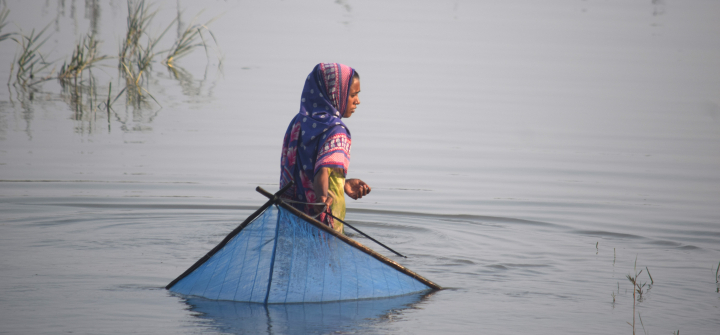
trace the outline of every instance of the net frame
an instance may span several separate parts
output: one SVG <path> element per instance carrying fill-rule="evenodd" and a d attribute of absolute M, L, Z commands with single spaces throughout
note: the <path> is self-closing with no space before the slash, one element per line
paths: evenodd
<path fill-rule="evenodd" d="M 269 198 L 269 200 L 224 238 L 220 243 L 164 288 L 169 290 L 179 282 L 199 268 L 236 236 L 246 227 L 273 205 L 280 207 L 320 230 L 340 240 L 351 247 L 368 255 L 393 269 L 402 273 L 420 282 L 432 290 L 442 290 L 441 286 L 406 268 L 394 261 L 380 254 L 358 242 L 344 235 L 339 233 L 315 219 L 298 210 L 284 201 L 280 197 L 292 184 L 288 184 L 274 195 L 258 186 L 255 190 Z M 270 287 L 272 280 L 276 249 L 273 247 L 270 263 L 270 277 L 268 281 L 267 295 L 265 296 L 264 303 L 267 304 L 270 293 Z M 273 240 L 277 241 L 277 229 Z"/>

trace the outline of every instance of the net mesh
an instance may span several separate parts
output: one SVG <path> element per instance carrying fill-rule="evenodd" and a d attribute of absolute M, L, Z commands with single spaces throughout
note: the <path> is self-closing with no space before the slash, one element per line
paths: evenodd
<path fill-rule="evenodd" d="M 180 294 L 200 296 L 210 299 L 266 303 L 288 303 L 321 302 L 391 297 L 429 290 L 428 286 L 378 260 L 357 248 L 301 219 L 283 208 L 272 206 L 250 223 L 203 264 L 169 289 Z"/>

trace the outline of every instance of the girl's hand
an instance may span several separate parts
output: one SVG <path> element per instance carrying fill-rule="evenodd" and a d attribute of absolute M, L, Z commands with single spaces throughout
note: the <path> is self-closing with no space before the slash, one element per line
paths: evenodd
<path fill-rule="evenodd" d="M 371 188 L 366 183 L 359 179 L 347 179 L 345 183 L 344 189 L 346 194 L 352 198 L 356 200 L 361 198 L 371 192 Z"/>
<path fill-rule="evenodd" d="M 315 209 L 316 213 L 320 213 L 326 211 L 326 210 L 331 208 L 333 202 L 333 198 L 329 196 L 320 196 L 319 198 L 319 202 L 321 202 L 325 203 L 325 207 L 321 206 L 315 206 Z"/>

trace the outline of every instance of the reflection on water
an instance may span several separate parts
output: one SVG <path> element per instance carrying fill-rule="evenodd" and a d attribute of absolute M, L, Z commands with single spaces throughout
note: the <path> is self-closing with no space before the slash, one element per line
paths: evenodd
<path fill-rule="evenodd" d="M 352 11 L 352 7 L 351 6 L 348 2 L 347 0 L 336 0 L 335 3 L 341 6 L 349 13 Z"/>
<path fill-rule="evenodd" d="M 204 321 L 210 321 L 209 326 L 222 333 L 241 334 L 289 334 L 344 333 L 351 333 L 382 326 L 383 322 L 392 321 L 393 316 L 401 314 L 404 310 L 413 308 L 433 293 L 423 293 L 384 299 L 377 299 L 320 303 L 296 304 L 263 304 L 228 301 L 219 301 L 200 298 L 190 298 L 185 300 L 190 310 L 196 312 L 195 317 Z"/>
<path fill-rule="evenodd" d="M 85 14 L 84 18 L 89 19 L 90 21 L 90 32 L 94 35 L 98 35 L 98 23 L 100 19 L 101 12 L 100 5 L 98 0 L 85 0 Z"/>
<path fill-rule="evenodd" d="M 212 81 L 208 88 L 205 87 L 208 80 L 208 72 L 210 68 L 210 63 L 207 63 L 203 74 L 203 79 L 198 80 L 193 77 L 192 73 L 182 67 L 176 65 L 171 67 L 166 67 L 168 73 L 172 79 L 176 80 L 182 89 L 182 94 L 191 99 L 190 102 L 208 102 L 209 98 L 213 96 L 213 90 L 217 83 L 216 81 Z M 218 74 L 221 74 L 221 66 L 217 66 Z"/>
<path fill-rule="evenodd" d="M 24 131 L 27 136 L 28 140 L 33 140 L 31 123 L 34 117 L 34 101 L 35 95 L 39 90 L 35 87 L 30 87 L 25 89 L 13 90 L 14 87 L 8 86 L 8 91 L 9 93 L 8 98 L 10 109 L 16 112 L 19 110 L 21 118 L 25 124 Z M 4 122 L 1 126 L 8 126 Z M 1 130 L 5 132 L 5 129 Z"/>
<path fill-rule="evenodd" d="M 652 0 L 653 8 L 653 16 L 659 16 L 664 14 L 665 12 L 665 0 Z"/>
<path fill-rule="evenodd" d="M 98 114 L 104 112 L 101 116 L 106 119 L 107 127 L 107 131 L 110 132 L 110 108 L 103 107 L 103 103 L 99 99 L 107 98 L 104 96 L 98 96 L 96 80 L 92 73 L 92 70 L 88 70 L 87 82 L 81 79 L 73 82 L 60 80 L 62 90 L 60 95 L 64 102 L 68 105 L 69 109 L 73 112 L 71 118 L 75 123 L 75 132 L 79 134 L 91 134 L 97 131 Z"/>

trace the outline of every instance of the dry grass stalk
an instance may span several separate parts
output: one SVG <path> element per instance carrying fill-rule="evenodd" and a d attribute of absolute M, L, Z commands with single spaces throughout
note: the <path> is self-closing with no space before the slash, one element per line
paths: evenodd
<path fill-rule="evenodd" d="M 82 73 L 85 69 L 89 69 L 96 63 L 109 58 L 107 55 L 98 55 L 98 41 L 96 41 L 94 35 L 89 34 L 77 45 L 71 57 L 70 63 L 64 63 L 58 76 L 58 77 L 62 82 L 74 77 L 76 85 L 78 77 L 82 78 Z"/>
<path fill-rule="evenodd" d="M 119 54 L 119 67 L 123 76 L 126 81 L 126 91 L 131 102 L 138 103 L 144 101 L 146 94 L 157 103 L 157 101 L 149 92 L 149 91 L 141 86 L 142 79 L 147 77 L 145 74 L 150 70 L 153 60 L 157 53 L 155 49 L 158 43 L 175 21 L 171 22 L 165 30 L 156 38 L 151 38 L 147 33 L 148 26 L 158 11 L 149 11 L 149 6 L 146 6 L 144 0 L 140 0 L 134 5 L 128 0 L 128 29 Z M 141 44 L 141 38 L 146 37 L 147 43 L 144 48 Z"/>
<path fill-rule="evenodd" d="M 645 334 L 648 335 L 648 334 L 645 328 L 642 320 L 641 315 L 642 314 L 638 313 L 638 316 L 641 323 L 641 325 Z"/>
<path fill-rule="evenodd" d="M 641 289 L 645 286 L 644 282 L 641 286 L 638 281 L 638 276 L 642 273 L 642 269 L 640 272 L 636 272 L 637 258 L 636 256 L 635 264 L 633 274 L 635 276 L 627 275 L 626 276 L 633 285 L 633 320 L 632 324 L 628 323 L 632 327 L 633 331 L 633 335 L 635 335 L 635 321 L 636 301 L 642 298 L 643 290 Z M 635 293 L 639 293 L 640 297 L 638 298 Z"/>
<path fill-rule="evenodd" d="M 139 47 L 140 39 L 145 33 L 156 12 L 149 12 L 144 0 L 140 0 L 133 6 L 130 0 L 128 0 L 128 7 L 127 30 L 125 38 L 121 46 L 119 54 L 119 59 L 121 64 L 125 63 L 126 58 L 133 56 Z"/>
<path fill-rule="evenodd" d="M 215 17 L 204 24 L 193 24 L 197 18 L 197 15 L 191 22 L 171 48 L 165 60 L 165 64 L 169 67 L 173 68 L 174 61 L 185 56 L 194 50 L 196 47 L 203 46 L 207 55 L 207 44 L 202 33 L 204 29 L 212 38 L 217 47 L 217 41 L 213 33 L 207 26 L 219 17 Z"/>

